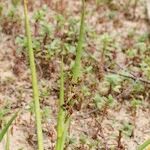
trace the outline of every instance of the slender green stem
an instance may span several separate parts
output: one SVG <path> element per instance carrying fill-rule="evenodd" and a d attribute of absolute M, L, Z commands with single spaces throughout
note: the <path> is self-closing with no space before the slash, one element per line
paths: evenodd
<path fill-rule="evenodd" d="M 30 66 L 32 77 L 32 84 L 34 100 L 35 108 L 35 114 L 37 130 L 38 144 L 38 150 L 44 150 L 43 143 L 43 137 L 42 128 L 41 117 L 41 113 L 39 99 L 39 92 L 38 88 L 37 77 L 35 63 L 34 54 L 32 46 L 32 40 L 29 21 L 28 15 L 27 4 L 28 1 L 26 0 L 24 0 L 24 7 L 25 21 L 25 25 L 27 40 L 28 44 L 29 58 Z"/>
<path fill-rule="evenodd" d="M 66 112 L 64 108 L 63 109 L 64 101 L 64 70 L 63 59 L 62 61 L 61 68 L 61 72 L 60 87 L 59 103 L 59 111 L 58 115 L 57 128 L 57 137 L 56 150 L 63 150 L 65 145 L 65 141 L 67 136 L 68 129 L 70 121 L 70 117 L 66 119 Z"/>
<path fill-rule="evenodd" d="M 61 140 L 61 148 L 58 150 L 63 150 L 64 148 L 67 135 L 70 122 L 70 116 L 66 121 L 64 125 L 64 129 L 63 134 Z"/>
<path fill-rule="evenodd" d="M 150 146 L 150 139 L 146 141 L 141 145 L 139 146 L 138 150 L 144 150 L 149 144 Z"/>
<path fill-rule="evenodd" d="M 82 7 L 81 16 L 80 31 L 78 43 L 76 52 L 76 56 L 75 63 L 73 67 L 73 81 L 76 82 L 77 82 L 78 78 L 80 77 L 81 71 L 81 60 L 83 48 L 84 34 L 84 27 L 85 11 L 85 0 L 82 0 Z"/>
<path fill-rule="evenodd" d="M 63 149 L 64 145 L 62 145 L 62 139 L 65 125 L 64 127 L 65 113 L 65 112 L 62 107 L 64 103 L 64 70 L 63 72 L 64 68 L 63 61 L 62 59 L 61 69 L 61 73 L 60 77 L 61 75 L 60 82 L 60 88 L 59 103 L 59 111 L 58 115 L 57 128 L 57 137 L 56 150 L 60 150 Z"/>

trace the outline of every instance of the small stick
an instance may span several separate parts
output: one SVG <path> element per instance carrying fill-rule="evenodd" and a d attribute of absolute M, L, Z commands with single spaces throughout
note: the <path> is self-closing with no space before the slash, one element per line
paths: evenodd
<path fill-rule="evenodd" d="M 146 84 L 150 84 L 150 80 L 147 80 L 142 78 L 136 77 L 132 75 L 126 75 L 122 73 L 120 73 L 118 72 L 105 67 L 104 66 L 104 70 L 107 72 L 114 74 L 116 74 L 123 77 L 133 79 L 131 80 L 136 80 L 137 82 L 137 80 Z M 89 54 L 90 58 L 94 60 L 95 62 L 99 63 L 99 59 L 98 61 L 97 59 L 93 57 Z"/>
<path fill-rule="evenodd" d="M 132 75 L 126 75 L 122 73 L 116 72 L 118 71 L 111 70 L 107 68 L 105 68 L 105 71 L 108 72 L 119 75 L 120 76 L 121 76 L 135 80 L 137 80 L 147 84 L 150 84 L 150 81 L 142 78 L 136 77 L 135 77 Z"/>
<path fill-rule="evenodd" d="M 121 140 L 122 138 L 122 132 L 123 131 L 119 130 L 118 143 L 117 148 L 120 149 L 122 148 Z"/>

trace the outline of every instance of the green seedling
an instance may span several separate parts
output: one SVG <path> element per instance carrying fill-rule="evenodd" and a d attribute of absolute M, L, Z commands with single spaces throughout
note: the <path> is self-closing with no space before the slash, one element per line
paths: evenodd
<path fill-rule="evenodd" d="M 55 17 L 55 18 L 57 22 L 57 31 L 59 27 L 60 28 L 62 29 L 63 28 L 65 23 L 65 19 L 63 15 L 59 14 L 58 13 Z"/>
<path fill-rule="evenodd" d="M 97 140 L 93 140 L 93 139 L 88 137 L 87 135 L 83 134 L 80 136 L 79 142 L 80 140 L 81 145 L 87 145 L 88 147 L 88 149 L 93 150 L 97 149 L 98 147 L 99 141 Z"/>
<path fill-rule="evenodd" d="M 50 25 L 46 23 L 42 23 L 42 35 L 44 36 L 48 35 L 46 36 L 50 36 L 51 32 L 51 26 Z"/>
<path fill-rule="evenodd" d="M 74 136 L 68 136 L 66 142 L 67 140 L 66 145 L 73 149 L 75 148 L 75 147 L 78 143 L 77 138 Z"/>
<path fill-rule="evenodd" d="M 39 9 L 41 10 L 36 11 L 35 15 L 34 13 L 34 18 L 36 22 L 40 21 L 44 21 L 46 13 L 44 9 Z"/>
<path fill-rule="evenodd" d="M 44 150 L 43 141 L 42 127 L 41 118 L 41 111 L 39 101 L 39 93 L 37 79 L 36 69 L 35 65 L 35 61 L 34 54 L 32 46 L 32 40 L 29 21 L 28 15 L 27 4 L 28 1 L 26 0 L 24 0 L 24 5 L 25 21 L 25 27 L 27 38 L 28 48 L 29 54 L 29 58 L 30 66 L 32 77 L 33 96 L 34 98 L 35 114 L 37 130 L 38 144 L 38 150 Z"/>
<path fill-rule="evenodd" d="M 107 52 L 110 48 L 112 45 L 113 43 L 114 45 L 113 40 L 113 39 L 108 33 L 104 33 L 104 34 L 100 36 L 100 40 L 102 47 L 102 49 L 103 53 Z"/>
<path fill-rule="evenodd" d="M 98 94 L 96 94 L 94 98 L 94 102 L 96 106 L 99 110 L 101 110 L 107 107 L 114 107 L 116 104 L 116 100 L 114 99 L 112 95 L 110 95 L 107 97 L 101 96 Z"/>
<path fill-rule="evenodd" d="M 100 110 L 104 107 L 106 103 L 105 104 L 106 98 L 102 97 L 98 94 L 96 94 L 94 98 L 94 102 L 97 108 Z"/>
<path fill-rule="evenodd" d="M 140 106 L 141 106 L 142 103 L 141 100 L 135 99 L 134 98 L 131 102 L 131 107 L 135 110 Z"/>
<path fill-rule="evenodd" d="M 49 108 L 48 107 L 44 107 L 42 111 L 42 121 L 45 122 L 51 117 L 51 112 Z"/>
<path fill-rule="evenodd" d="M 18 46 L 17 53 L 26 53 L 22 50 L 27 49 L 28 46 L 27 39 L 26 37 L 18 36 L 17 38 L 16 36 L 15 42 Z"/>
<path fill-rule="evenodd" d="M 122 133 L 128 137 L 131 137 L 133 133 L 133 128 L 134 128 L 132 124 L 130 123 L 125 122 L 123 125 L 122 132 Z"/>
<path fill-rule="evenodd" d="M 110 83 L 111 90 L 112 90 L 119 93 L 120 92 L 120 88 L 121 88 L 120 84 L 122 80 L 122 78 L 120 76 L 112 74 L 108 74 L 107 76 L 106 74 L 106 78 L 105 76 L 106 80 Z"/>
<path fill-rule="evenodd" d="M 18 13 L 17 11 L 19 10 L 15 7 L 12 7 L 8 12 L 7 16 L 8 16 L 9 19 L 16 20 L 16 21 L 19 20 L 17 21 L 21 20 L 21 18 Z"/>
<path fill-rule="evenodd" d="M 80 31 L 78 43 L 76 52 L 76 56 L 75 63 L 73 67 L 73 81 L 76 82 L 77 82 L 78 78 L 80 77 L 81 71 L 81 60 L 83 48 L 84 36 L 84 28 L 85 12 L 85 0 L 82 0 L 82 7 L 81 18 Z"/>

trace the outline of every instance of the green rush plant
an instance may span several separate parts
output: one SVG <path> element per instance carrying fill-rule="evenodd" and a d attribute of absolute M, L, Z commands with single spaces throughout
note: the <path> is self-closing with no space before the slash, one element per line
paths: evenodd
<path fill-rule="evenodd" d="M 6 135 L 9 128 L 12 124 L 14 120 L 15 120 L 18 115 L 19 111 L 15 113 L 8 122 L 5 126 L 0 133 L 0 143 L 2 141 L 5 135 L 5 133 Z"/>
<path fill-rule="evenodd" d="M 32 83 L 33 93 L 34 101 L 35 111 L 35 115 L 37 131 L 38 146 L 38 150 L 44 150 L 43 141 L 42 125 L 41 120 L 41 112 L 39 98 L 39 93 L 37 79 L 36 69 L 35 65 L 35 61 L 33 49 L 32 44 L 32 40 L 29 21 L 28 15 L 27 4 L 28 1 L 26 0 L 24 0 L 24 7 L 25 23 L 25 27 L 27 39 L 28 46 L 29 58 L 30 66 L 32 77 Z"/>
<path fill-rule="evenodd" d="M 81 16 L 80 31 L 78 43 L 76 51 L 76 56 L 75 63 L 73 67 L 73 81 L 76 82 L 77 82 L 78 79 L 81 73 L 81 60 L 83 48 L 84 36 L 84 28 L 85 12 L 85 0 L 82 0 L 82 7 Z"/>
<path fill-rule="evenodd" d="M 148 139 L 148 140 L 143 143 L 143 144 L 139 146 L 137 150 L 143 150 L 150 145 L 150 139 Z"/>
<path fill-rule="evenodd" d="M 59 103 L 59 110 L 58 114 L 57 127 L 57 135 L 56 150 L 63 150 L 64 148 L 66 138 L 69 124 L 70 117 L 66 119 L 65 117 L 66 115 L 65 116 L 66 112 L 64 108 L 63 109 L 64 101 L 64 68 L 63 70 L 64 66 L 63 61 L 62 59 L 61 69 L 60 80 L 60 88 Z"/>

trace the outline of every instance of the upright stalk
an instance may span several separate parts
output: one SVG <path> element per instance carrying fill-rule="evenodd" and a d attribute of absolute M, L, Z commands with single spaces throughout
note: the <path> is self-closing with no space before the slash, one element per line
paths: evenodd
<path fill-rule="evenodd" d="M 38 88 L 37 77 L 35 63 L 34 54 L 32 46 L 32 40 L 29 21 L 28 15 L 27 4 L 28 0 L 24 0 L 24 6 L 25 22 L 25 26 L 27 39 L 28 45 L 29 58 L 30 66 L 32 77 L 32 83 L 33 93 L 35 109 L 35 115 L 37 131 L 38 145 L 38 150 L 44 150 L 43 145 L 43 137 L 42 128 L 41 117 L 41 113 L 39 101 L 39 92 Z"/>
<path fill-rule="evenodd" d="M 64 146 L 62 144 L 62 140 L 64 129 L 64 128 L 65 112 L 62 107 L 64 104 L 64 70 L 63 72 L 64 68 L 63 61 L 62 59 L 61 69 L 60 78 L 60 88 L 59 103 L 59 110 L 58 114 L 57 129 L 57 137 L 56 150 L 60 150 L 63 149 Z"/>
<path fill-rule="evenodd" d="M 76 52 L 76 56 L 75 63 L 73 67 L 73 81 L 76 82 L 77 82 L 78 78 L 80 77 L 81 71 L 81 60 L 83 48 L 84 34 L 84 27 L 85 11 L 85 0 L 82 0 L 82 5 L 81 16 L 80 31 L 78 43 Z"/>
<path fill-rule="evenodd" d="M 64 103 L 64 72 L 63 61 L 62 59 L 61 70 L 60 86 L 59 104 L 58 120 L 57 123 L 57 137 L 56 150 L 63 150 L 65 145 L 65 142 L 68 130 L 69 125 L 70 117 L 68 118 L 64 117 L 66 116 L 66 112 L 63 107 Z"/>

